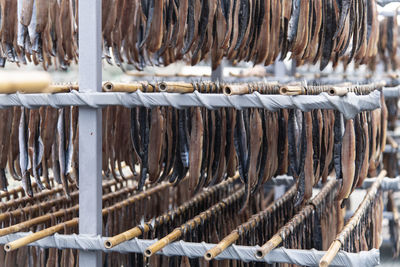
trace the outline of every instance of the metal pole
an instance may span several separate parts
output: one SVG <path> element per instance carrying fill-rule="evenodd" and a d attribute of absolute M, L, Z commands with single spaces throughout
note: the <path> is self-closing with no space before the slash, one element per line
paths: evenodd
<path fill-rule="evenodd" d="M 274 64 L 274 76 L 278 78 L 282 78 L 285 77 L 286 73 L 286 69 L 285 65 L 283 61 L 276 61 Z"/>
<path fill-rule="evenodd" d="M 101 148 L 101 110 L 88 107 L 80 107 L 79 114 L 79 183 L 80 190 L 79 199 L 79 235 L 102 235 L 102 218 L 101 214 L 102 204 L 102 190 L 101 185 L 102 181 L 101 170 L 102 151 Z M 101 66 L 101 56 L 102 52 L 101 45 L 101 0 L 79 0 L 79 80 L 80 92 L 101 92 L 102 71 Z M 101 252 L 89 251 L 79 251 L 79 266 L 92 267 L 102 265 Z"/>
<path fill-rule="evenodd" d="M 221 64 L 216 68 L 218 69 L 212 70 L 211 79 L 214 82 L 218 81 L 222 81 L 223 79 L 223 71 L 224 67 L 223 65 L 223 61 L 221 61 Z"/>

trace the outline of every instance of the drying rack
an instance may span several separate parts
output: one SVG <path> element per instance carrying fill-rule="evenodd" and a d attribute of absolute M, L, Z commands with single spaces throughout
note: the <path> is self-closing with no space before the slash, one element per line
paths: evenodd
<path fill-rule="evenodd" d="M 100 108 L 108 105 L 141 106 L 150 107 L 158 105 L 171 106 L 178 108 L 184 108 L 190 106 L 203 106 L 211 109 L 221 107 L 234 107 L 238 109 L 252 107 L 266 108 L 270 110 L 281 108 L 296 107 L 307 110 L 325 103 L 325 108 L 340 110 L 349 116 L 364 110 L 370 110 L 379 107 L 379 94 L 375 92 L 367 96 L 357 96 L 350 94 L 345 97 L 339 97 L 323 95 L 317 96 L 268 96 L 255 93 L 244 96 L 230 96 L 194 93 L 188 94 L 154 93 L 101 93 L 102 84 L 101 7 L 101 0 L 80 0 L 79 8 L 79 91 L 65 94 L 20 94 L 0 95 L 0 107 L 15 106 L 24 106 L 28 108 L 32 108 L 44 105 L 58 107 L 71 105 L 80 106 L 79 119 L 79 165 L 84 167 L 79 169 L 80 184 L 79 205 L 79 234 L 65 235 L 57 234 L 34 242 L 28 245 L 46 248 L 53 247 L 61 249 L 68 248 L 79 249 L 79 266 L 101 266 L 101 252 L 131 252 L 142 253 L 148 245 L 152 244 L 156 240 L 147 240 L 135 239 L 125 242 L 111 249 L 105 249 L 103 243 L 106 237 L 102 237 L 102 189 L 101 160 L 102 155 L 101 144 L 101 112 Z M 267 263 L 282 262 L 300 265 L 317 265 L 324 252 L 313 250 L 301 250 L 277 248 L 260 260 Z M 331 264 L 335 266 L 347 266 L 362 262 L 362 266 L 375 266 L 379 264 L 379 251 L 374 249 L 369 251 L 357 253 L 340 252 Z M 184 242 L 178 241 L 167 246 L 158 253 L 169 256 L 176 255 L 194 257 L 202 257 L 207 249 L 211 248 L 214 244 Z M 259 261 L 254 255 L 257 247 L 232 245 L 216 259 L 234 259 L 248 261 Z M 0 238 L 0 244 L 4 244 L 30 233 L 14 233 Z M 222 75 L 222 66 L 212 73 L 212 79 L 216 80 Z M 275 69 L 276 73 L 282 74 L 282 63 L 277 63 Z"/>

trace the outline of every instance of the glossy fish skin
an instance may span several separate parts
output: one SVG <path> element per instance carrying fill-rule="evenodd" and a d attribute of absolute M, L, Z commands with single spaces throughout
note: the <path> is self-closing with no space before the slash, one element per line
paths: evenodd
<path fill-rule="evenodd" d="M 63 108 L 59 110 L 57 125 L 57 136 L 56 134 L 58 149 L 58 160 L 60 173 L 60 177 L 65 195 L 69 198 L 69 189 L 67 177 L 65 174 L 66 169 L 65 146 L 65 109 Z"/>
<path fill-rule="evenodd" d="M 296 206 L 300 205 L 303 201 L 305 196 L 307 188 L 306 187 L 305 166 L 306 162 L 305 163 L 307 151 L 306 142 L 307 141 L 303 141 L 302 143 L 301 141 L 301 147 L 300 152 L 301 150 L 300 159 L 300 164 L 299 168 L 300 170 L 298 182 L 298 191 L 294 201 Z M 302 124 L 301 136 L 300 138 L 304 140 L 308 139 L 307 138 L 307 135 L 306 130 L 307 132 L 306 118 L 303 117 Z M 308 195 L 310 193 L 308 192 L 307 192 Z"/>
<path fill-rule="evenodd" d="M 24 189 L 26 194 L 31 197 L 33 196 L 33 192 L 31 184 L 30 175 L 28 171 L 27 172 L 28 164 L 28 160 L 27 139 L 27 128 L 26 119 L 25 108 L 20 108 L 22 109 L 21 114 L 19 126 L 19 159 L 21 171 L 22 179 L 22 185 Z"/>
<path fill-rule="evenodd" d="M 356 157 L 355 144 L 355 137 L 354 124 L 353 119 L 349 119 L 346 121 L 345 132 L 343 138 L 342 148 L 341 152 L 342 156 L 341 157 L 343 178 L 342 186 L 338 194 L 337 199 L 340 200 L 347 198 L 350 194 L 353 183 L 355 171 L 355 161 Z"/>
<path fill-rule="evenodd" d="M 298 170 L 297 161 L 297 148 L 295 134 L 295 124 L 296 124 L 294 112 L 296 112 L 292 109 L 289 110 L 288 123 L 288 147 L 289 167 L 289 175 L 293 175 L 294 179 L 298 177 L 297 168 Z"/>
<path fill-rule="evenodd" d="M 194 41 L 195 32 L 197 35 L 198 26 L 197 22 L 195 20 L 196 4 L 197 0 L 187 0 L 189 1 L 188 10 L 188 21 L 186 39 L 182 53 L 182 54 L 186 54 L 190 49 Z"/>
<path fill-rule="evenodd" d="M 140 191 L 142 190 L 145 183 L 146 177 L 147 179 L 148 165 L 148 155 L 149 133 L 149 120 L 151 120 L 148 110 L 144 107 L 140 107 L 139 110 L 140 133 L 140 136 L 145 138 L 141 138 L 141 145 L 142 149 L 140 152 L 141 161 L 140 176 L 139 180 L 138 189 Z"/>
<path fill-rule="evenodd" d="M 361 116 L 360 114 L 357 114 L 355 118 L 354 118 L 355 140 L 355 150 L 356 148 L 355 154 L 356 152 L 355 161 L 355 169 L 353 182 L 351 190 L 351 194 L 353 192 L 358 183 L 361 169 L 363 161 L 365 154 L 365 149 L 364 142 L 366 141 L 363 132 Z"/>
<path fill-rule="evenodd" d="M 236 124 L 235 128 L 234 141 L 236 153 L 238 157 L 238 166 L 239 172 L 242 182 L 242 183 L 246 184 L 247 182 L 247 173 L 245 172 L 246 168 L 247 156 L 247 148 L 246 135 L 243 116 L 243 112 L 238 110 L 236 114 Z"/>
<path fill-rule="evenodd" d="M 333 157 L 336 175 L 337 180 L 338 179 L 342 179 L 342 153 L 341 155 L 342 147 L 342 115 L 339 111 L 335 111 L 334 130 L 334 147 L 333 151 L 334 155 Z"/>

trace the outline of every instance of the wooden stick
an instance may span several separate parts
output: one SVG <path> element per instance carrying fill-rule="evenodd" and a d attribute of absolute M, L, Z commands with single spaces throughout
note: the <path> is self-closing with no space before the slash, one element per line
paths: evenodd
<path fill-rule="evenodd" d="M 73 227 L 78 225 L 79 218 L 74 218 L 70 220 L 42 230 L 33 234 L 24 237 L 8 243 L 4 246 L 5 251 L 9 252 L 14 250 L 41 239 L 51 235 L 62 230 L 66 227 Z"/>
<path fill-rule="evenodd" d="M 51 81 L 50 75 L 46 72 L 42 71 L 29 72 L 13 71 L 2 71 L 0 74 L 0 94 L 9 94 L 18 92 L 21 93 L 46 93 Z"/>
<path fill-rule="evenodd" d="M 170 243 L 176 240 L 182 236 L 184 230 L 188 228 L 192 229 L 198 225 L 203 221 L 208 220 L 211 216 L 213 214 L 218 210 L 224 209 L 228 205 L 225 203 L 231 203 L 239 199 L 245 193 L 244 188 L 240 189 L 233 194 L 212 206 L 205 211 L 202 212 L 191 219 L 184 224 L 177 228 L 171 233 L 166 236 L 160 240 L 156 242 L 147 248 L 144 253 L 146 257 L 150 257 L 166 246 Z"/>
<path fill-rule="evenodd" d="M 305 91 L 303 87 L 301 86 L 296 86 L 286 85 L 282 85 L 279 90 L 280 94 L 285 95 L 291 96 L 296 95 L 300 95 L 305 93 Z"/>
<path fill-rule="evenodd" d="M 5 251 L 11 251 L 27 245 L 33 242 L 51 235 L 61 230 L 65 227 L 72 227 L 77 226 L 78 222 L 78 218 L 74 218 L 70 220 L 62 223 L 61 223 L 24 237 L 16 240 L 5 245 Z M 124 207 L 142 199 L 146 198 L 152 194 L 157 192 L 164 188 L 168 187 L 172 185 L 171 183 L 162 183 L 146 191 L 144 191 L 127 199 L 122 202 L 117 203 L 109 207 L 102 209 L 102 215 L 104 216 L 112 210 L 116 209 L 120 209 Z M 113 192 L 108 195 L 112 196 L 115 192 Z"/>
<path fill-rule="evenodd" d="M 326 254 L 324 255 L 320 261 L 319 266 L 322 267 L 328 267 L 329 265 L 333 260 L 336 256 L 340 249 L 342 245 L 340 241 L 339 240 L 335 240 L 331 245 L 328 250 Z"/>
<path fill-rule="evenodd" d="M 283 233 L 289 228 L 297 225 L 303 221 L 303 218 L 311 214 L 311 213 L 320 202 L 327 197 L 330 191 L 338 185 L 337 180 L 331 178 L 324 186 L 318 194 L 311 200 L 309 204 L 304 207 L 293 217 L 283 226 L 278 230 L 276 234 L 261 247 L 262 248 L 257 249 L 256 255 L 255 253 L 256 258 L 261 259 L 279 245 L 283 241 L 281 235 Z"/>
<path fill-rule="evenodd" d="M 74 207 L 61 210 L 62 212 L 58 211 L 53 213 L 48 214 L 33 218 L 33 219 L 16 224 L 2 229 L 0 229 L 0 236 L 17 232 L 35 225 L 49 221 L 53 217 L 57 218 L 73 212 L 77 212 L 79 209 L 79 205 L 72 206 Z M 113 198 L 118 197 L 123 194 L 129 193 L 137 190 L 137 184 L 132 185 L 134 186 L 128 187 L 124 187 L 123 189 L 105 194 L 102 198 L 102 202 L 106 202 Z"/>
<path fill-rule="evenodd" d="M 3 236 L 23 230 L 38 224 L 44 223 L 49 221 L 53 218 L 57 218 L 73 212 L 75 212 L 79 210 L 79 205 L 75 205 L 75 206 L 66 209 L 62 209 L 58 211 L 53 213 L 47 214 L 34 218 L 30 220 L 19 223 L 2 229 L 0 229 L 0 236 Z"/>
<path fill-rule="evenodd" d="M 121 243 L 132 239 L 137 237 L 150 230 L 148 224 L 144 224 L 142 228 L 141 228 L 137 226 L 131 229 L 120 234 L 110 238 L 106 240 L 104 244 L 107 249 L 109 249 Z"/>
<path fill-rule="evenodd" d="M 387 174 L 386 170 L 382 170 L 372 185 L 368 190 L 365 196 L 355 212 L 339 234 L 338 234 L 328 250 L 325 255 L 321 258 L 319 266 L 322 267 L 327 267 L 332 261 L 335 257 L 339 251 L 342 245 L 341 240 L 344 240 L 348 235 L 353 230 L 360 220 L 362 216 L 365 211 L 366 206 L 369 205 L 370 201 L 375 197 L 378 190 L 383 179 Z"/>
<path fill-rule="evenodd" d="M 139 90 L 143 91 L 143 85 L 147 84 L 147 82 L 142 82 L 126 83 L 106 82 L 104 82 L 102 88 L 104 92 L 135 92 Z M 149 86 L 150 91 L 154 91 L 154 90 L 153 86 Z"/>
<path fill-rule="evenodd" d="M 207 260 L 211 260 L 218 256 L 221 253 L 228 247 L 234 243 L 239 238 L 238 229 L 245 225 L 249 225 L 252 227 L 254 227 L 258 220 L 260 218 L 271 212 L 277 208 L 276 202 L 274 202 L 269 205 L 265 209 L 253 216 L 245 223 L 240 225 L 214 247 L 207 251 L 203 257 Z M 280 197 L 277 201 L 281 201 L 282 204 L 286 202 L 297 193 L 297 185 L 293 185 L 285 194 Z M 270 194 L 268 194 L 267 198 L 273 197 L 273 191 L 270 191 Z"/>
<path fill-rule="evenodd" d="M 194 90 L 194 88 L 192 84 L 191 83 L 177 82 L 161 82 L 156 85 L 157 92 L 158 91 L 162 92 L 177 93 L 192 93 Z"/>
<path fill-rule="evenodd" d="M 7 191 L 0 192 L 0 199 L 6 198 L 10 198 L 10 196 L 18 193 L 22 193 L 24 196 L 25 192 L 22 186 L 18 186 L 18 187 L 11 189 Z M 38 190 L 38 186 L 36 182 L 32 182 L 32 189 L 34 189 L 35 194 Z M 54 179 L 52 178 L 50 178 L 50 183 L 53 183 L 54 186 Z M 43 180 L 42 182 L 44 182 Z M 8 199 L 7 201 L 9 201 Z"/>
<path fill-rule="evenodd" d="M 30 206 L 24 207 L 24 208 L 7 212 L 0 213 L 0 222 L 6 220 L 8 220 L 10 217 L 17 218 L 21 217 L 23 213 L 31 212 L 29 211 L 35 212 L 39 210 L 54 206 L 60 203 L 64 202 L 68 200 L 66 196 L 63 195 L 63 196 L 44 202 Z M 105 183 L 103 183 L 103 189 L 114 185 L 122 182 L 124 181 L 119 181 L 113 180 Z M 79 191 L 75 191 L 71 193 L 70 194 L 71 200 L 76 200 L 76 199 L 79 195 Z M 132 175 L 129 179 L 133 177 Z"/>
<path fill-rule="evenodd" d="M 225 84 L 222 89 L 224 94 L 228 96 L 235 95 L 249 94 L 249 88 L 247 84 Z"/>
<path fill-rule="evenodd" d="M 67 93 L 72 91 L 73 90 L 79 90 L 79 85 L 76 83 L 72 83 L 74 84 L 51 84 L 45 91 L 48 93 Z"/>
<path fill-rule="evenodd" d="M 346 95 L 349 91 L 349 89 L 345 87 L 333 86 L 331 86 L 328 91 L 328 94 L 332 96 L 342 96 Z"/>
<path fill-rule="evenodd" d="M 213 259 L 221 253 L 228 247 L 234 243 L 239 239 L 239 235 L 237 230 L 235 230 L 227 236 L 222 240 L 214 247 L 209 250 L 205 253 L 204 258 L 208 261 L 212 260 Z"/>
<path fill-rule="evenodd" d="M 261 259 L 270 252 L 276 247 L 283 241 L 281 236 L 279 234 L 275 234 L 272 238 L 265 243 L 261 248 L 257 249 L 256 256 L 256 258 Z"/>
<path fill-rule="evenodd" d="M 233 176 L 224 181 L 212 187 L 207 190 L 202 192 L 187 202 L 184 203 L 178 207 L 176 207 L 173 211 L 169 211 L 157 217 L 154 221 L 160 221 L 167 222 L 169 218 L 173 217 L 180 214 L 188 209 L 197 203 L 209 197 L 214 191 L 225 188 L 239 178 L 238 172 Z M 152 223 L 150 222 L 146 223 L 141 227 L 137 226 L 122 233 L 110 238 L 106 240 L 104 244 L 107 249 L 111 248 L 121 243 L 137 237 L 147 232 L 151 229 L 147 226 Z"/>

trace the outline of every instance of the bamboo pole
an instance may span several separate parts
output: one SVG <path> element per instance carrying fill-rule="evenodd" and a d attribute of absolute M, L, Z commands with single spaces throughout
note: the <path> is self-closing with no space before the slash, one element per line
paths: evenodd
<path fill-rule="evenodd" d="M 29 235 L 11 242 L 5 244 L 4 248 L 6 252 L 12 251 L 33 242 L 51 235 L 62 230 L 66 227 L 73 227 L 77 225 L 79 220 L 78 218 L 74 218 L 70 220 L 42 230 L 31 235 Z"/>
<path fill-rule="evenodd" d="M 198 225 L 203 221 L 208 220 L 211 216 L 213 214 L 217 211 L 226 208 L 227 203 L 231 203 L 238 200 L 242 196 L 244 195 L 244 188 L 237 191 L 229 197 L 225 198 L 205 211 L 202 212 L 188 221 L 184 224 L 174 230 L 169 234 L 153 244 L 146 248 L 144 254 L 146 257 L 150 257 L 159 251 L 172 242 L 173 242 L 180 238 L 186 229 L 192 229 Z"/>
<path fill-rule="evenodd" d="M 327 253 L 324 256 L 321 260 L 319 266 L 322 267 L 328 267 L 339 251 L 342 245 L 340 241 L 339 240 L 335 240 L 330 246 Z"/>
<path fill-rule="evenodd" d="M 73 90 L 79 90 L 79 85 L 76 83 L 72 83 L 70 84 L 52 84 L 47 87 L 49 88 L 46 88 L 46 92 L 49 93 L 67 93 L 72 91 Z"/>
<path fill-rule="evenodd" d="M 161 221 L 166 222 L 168 217 L 170 218 L 180 214 L 188 209 L 197 203 L 207 198 L 211 195 L 217 190 L 223 189 L 233 182 L 239 178 L 239 174 L 237 173 L 232 177 L 228 178 L 228 179 L 212 187 L 207 190 L 202 192 L 188 202 L 184 203 L 175 209 L 171 212 L 167 212 L 162 215 L 158 216 L 154 221 Z M 108 238 L 104 243 L 105 247 L 109 249 L 120 244 L 126 241 L 130 240 L 150 231 L 149 225 L 152 220 L 150 221 L 141 226 L 142 227 L 137 226 L 115 236 Z"/>
<path fill-rule="evenodd" d="M 261 259 L 265 257 L 269 253 L 281 243 L 283 242 L 282 235 L 288 229 L 292 228 L 297 225 L 303 221 L 305 217 L 309 216 L 316 207 L 327 197 L 329 192 L 337 186 L 337 179 L 330 179 L 324 186 L 320 192 L 311 200 L 309 204 L 304 207 L 293 217 L 283 226 L 279 229 L 275 235 L 258 249 L 255 254 L 256 258 Z"/>
<path fill-rule="evenodd" d="M 261 259 L 279 245 L 283 240 L 280 234 L 275 234 L 272 238 L 259 249 L 258 249 L 256 253 L 256 257 L 259 259 Z"/>
<path fill-rule="evenodd" d="M 289 190 L 276 201 L 267 206 L 267 208 L 257 214 L 252 216 L 247 222 L 239 226 L 234 230 L 220 242 L 214 247 L 209 250 L 205 253 L 204 258 L 209 261 L 217 257 L 221 253 L 228 247 L 236 242 L 239 237 L 238 230 L 241 226 L 248 225 L 254 227 L 256 223 L 259 218 L 264 216 L 276 209 L 278 204 L 275 203 L 279 203 L 282 205 L 297 193 L 297 186 L 295 183 Z"/>
<path fill-rule="evenodd" d="M 158 91 L 162 92 L 177 93 L 193 93 L 194 89 L 194 87 L 191 83 L 179 82 L 161 82 L 156 85 L 157 92 Z"/>
<path fill-rule="evenodd" d="M 7 220 L 12 217 L 17 218 L 21 217 L 23 213 L 26 213 L 31 211 L 34 212 L 51 207 L 69 200 L 68 199 L 64 194 L 63 196 L 44 202 L 22 208 L 23 209 L 14 210 L 7 212 L 0 213 L 0 222 Z M 123 183 L 123 181 L 119 181 L 113 180 L 105 183 L 103 183 L 103 189 L 118 184 Z M 79 195 L 79 191 L 75 191 L 71 193 L 70 194 L 71 201 L 74 201 Z M 134 176 L 130 176 L 129 178 L 126 179 L 130 179 Z"/>
<path fill-rule="evenodd" d="M 53 213 L 47 214 L 34 218 L 30 220 L 19 223 L 2 229 L 0 229 L 0 236 L 3 236 L 23 230 L 38 224 L 44 223 L 49 221 L 53 218 L 57 218 L 65 215 L 74 212 L 78 211 L 79 207 L 78 203 L 77 205 L 74 206 L 70 208 L 64 209 L 62 209 Z"/>
<path fill-rule="evenodd" d="M 148 83 L 146 82 L 138 82 L 126 83 L 108 82 L 104 82 L 102 88 L 104 92 L 129 92 L 131 92 L 130 93 L 138 91 L 138 90 L 143 91 L 143 86 L 148 85 Z M 153 86 L 148 86 L 149 92 L 155 91 L 154 90 Z"/>
<path fill-rule="evenodd" d="M 33 242 L 51 235 L 61 230 L 65 227 L 73 227 L 78 225 L 78 219 L 77 217 L 68 221 L 61 223 L 24 237 L 8 243 L 4 247 L 6 251 L 11 251 L 27 245 Z M 102 209 L 102 216 L 107 215 L 110 211 L 118 209 L 122 209 L 122 208 L 142 199 L 146 198 L 151 195 L 163 189 L 172 185 L 171 183 L 163 183 L 154 187 L 142 192 L 127 199 L 121 202 L 119 202 L 109 207 Z M 110 195 L 114 194 L 116 192 L 112 192 Z"/>
<path fill-rule="evenodd" d="M 148 224 L 144 224 L 141 228 L 137 226 L 131 229 L 113 237 L 108 239 L 104 242 L 104 246 L 108 249 L 109 249 L 119 244 L 137 237 L 149 231 L 150 231 L 150 226 L 149 228 Z"/>
<path fill-rule="evenodd" d="M 347 87 L 331 86 L 328 91 L 328 94 L 332 96 L 342 96 L 347 95 L 348 91 L 349 93 L 349 88 Z"/>
<path fill-rule="evenodd" d="M 279 94 L 291 96 L 304 94 L 305 92 L 305 90 L 303 86 L 298 86 L 286 85 L 282 85 L 284 86 L 280 86 L 279 92 L 281 93 Z"/>
<path fill-rule="evenodd" d="M 239 238 L 239 234 L 237 230 L 235 230 L 232 232 L 222 240 L 214 247 L 206 252 L 204 256 L 205 259 L 209 261 L 216 257 L 217 256 L 224 251 L 228 247 L 232 244 L 236 242 Z"/>
<path fill-rule="evenodd" d="M 52 217 L 57 218 L 65 215 L 70 213 L 79 211 L 79 206 L 78 204 L 70 208 L 63 209 L 59 211 L 33 218 L 33 219 L 16 224 L 2 229 L 0 229 L 0 237 L 8 234 L 14 233 L 38 224 L 50 221 Z M 106 202 L 116 197 L 119 197 L 120 195 L 136 191 L 137 187 L 137 183 L 130 187 L 125 187 L 122 189 L 117 191 L 111 192 L 107 194 L 102 197 L 102 202 Z"/>
<path fill-rule="evenodd" d="M 20 193 L 25 194 L 25 192 L 22 186 L 18 186 L 18 187 L 11 189 L 7 191 L 4 191 L 0 192 L 0 199 L 6 198 L 10 198 L 11 195 L 14 195 Z M 34 192 L 37 192 L 38 188 L 38 186 L 36 182 L 32 182 L 32 189 L 34 189 Z M 50 178 L 50 183 L 53 183 L 54 185 L 54 179 L 52 178 Z M 43 180 L 42 182 L 44 182 Z M 8 199 L 7 201 L 9 201 Z"/>
<path fill-rule="evenodd" d="M 355 212 L 339 234 L 337 235 L 335 239 L 326 253 L 321 259 L 319 265 L 321 267 L 327 267 L 332 261 L 335 257 L 339 251 L 341 246 L 343 245 L 342 242 L 350 233 L 353 230 L 360 220 L 367 206 L 370 205 L 372 199 L 375 198 L 377 191 L 380 186 L 382 181 L 387 174 L 386 170 L 382 170 L 375 181 L 372 185 L 368 190 L 365 196 Z"/>
<path fill-rule="evenodd" d="M 51 81 L 50 75 L 47 72 L 41 71 L 23 72 L 17 71 L 2 71 L 0 74 L 0 94 L 9 94 L 18 92 L 21 93 L 46 93 Z"/>
<path fill-rule="evenodd" d="M 222 89 L 224 94 L 228 96 L 235 95 L 239 95 L 248 94 L 249 92 L 249 88 L 247 84 L 225 84 Z"/>

